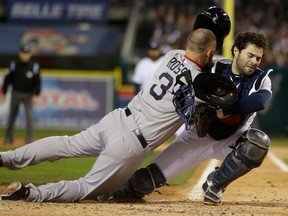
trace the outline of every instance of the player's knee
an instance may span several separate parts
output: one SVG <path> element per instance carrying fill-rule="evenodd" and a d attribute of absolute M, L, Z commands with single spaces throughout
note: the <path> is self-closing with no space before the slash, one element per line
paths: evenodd
<path fill-rule="evenodd" d="M 235 156 L 240 160 L 241 160 L 244 165 L 251 169 L 257 167 L 261 165 L 268 152 L 271 142 L 269 136 L 263 132 L 257 129 L 250 129 L 244 134 L 242 140 L 241 138 L 237 144 L 237 147 L 235 151 Z"/>
<path fill-rule="evenodd" d="M 156 164 L 151 164 L 145 168 L 142 168 L 136 171 L 135 173 L 129 181 L 132 186 L 134 190 L 143 195 L 144 195 L 148 194 L 152 192 L 157 188 L 163 186 L 166 182 L 166 180 L 164 176 L 161 171 Z"/>

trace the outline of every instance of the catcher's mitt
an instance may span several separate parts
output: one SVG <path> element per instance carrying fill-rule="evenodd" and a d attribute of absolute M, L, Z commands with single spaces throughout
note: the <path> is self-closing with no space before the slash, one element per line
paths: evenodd
<path fill-rule="evenodd" d="M 193 85 L 196 97 L 206 102 L 211 106 L 215 107 L 216 108 L 223 108 L 228 106 L 235 102 L 237 99 L 237 89 L 234 83 L 230 80 L 225 77 L 213 73 L 203 72 L 196 76 L 193 82 Z"/>
<path fill-rule="evenodd" d="M 197 133 L 198 137 L 205 137 L 208 132 L 209 127 L 212 120 L 212 119 L 216 117 L 216 110 L 205 103 L 204 103 L 197 105 L 196 110 L 194 116 L 194 123 Z"/>

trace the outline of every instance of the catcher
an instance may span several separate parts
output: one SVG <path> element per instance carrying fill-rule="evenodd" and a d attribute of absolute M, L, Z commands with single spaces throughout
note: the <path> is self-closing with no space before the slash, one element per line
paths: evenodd
<path fill-rule="evenodd" d="M 234 44 L 232 48 L 233 59 L 224 59 L 217 61 L 213 67 L 209 72 L 198 75 L 193 82 L 194 91 L 197 97 L 207 102 L 197 106 L 193 119 L 194 123 L 189 130 L 185 130 L 149 165 L 145 168 L 139 169 L 130 179 L 127 184 L 118 190 L 98 197 L 100 201 L 124 199 L 134 200 L 141 199 L 145 195 L 164 185 L 170 179 L 194 167 L 198 164 L 205 160 L 212 159 L 216 159 L 223 161 L 221 166 L 209 174 L 206 181 L 202 185 L 204 192 L 204 204 L 213 205 L 219 205 L 224 192 L 228 185 L 251 170 L 260 166 L 267 155 L 270 145 L 270 140 L 267 134 L 260 130 L 250 127 L 252 123 L 257 111 L 263 110 L 268 104 L 272 96 L 271 86 L 271 82 L 268 76 L 271 70 L 266 72 L 258 68 L 267 47 L 267 40 L 262 34 L 251 32 L 244 32 L 236 35 Z M 209 18 L 214 13 L 204 13 L 205 18 Z M 175 100 L 180 101 L 181 96 L 175 95 Z M 228 79 L 217 79 L 217 75 Z M 230 80 L 236 85 L 231 85 Z M 238 88 L 235 93 L 235 86 Z M 237 97 L 235 102 L 235 94 Z"/>

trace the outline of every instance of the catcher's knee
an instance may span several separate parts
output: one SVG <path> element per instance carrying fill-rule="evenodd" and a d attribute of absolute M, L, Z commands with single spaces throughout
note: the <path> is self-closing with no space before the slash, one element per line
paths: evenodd
<path fill-rule="evenodd" d="M 240 160 L 246 167 L 250 169 L 255 168 L 261 165 L 268 152 L 271 142 L 269 136 L 260 130 L 252 128 L 243 134 L 243 136 L 237 141 L 235 153 L 236 158 Z"/>
<path fill-rule="evenodd" d="M 151 164 L 146 167 L 147 168 L 142 168 L 136 171 L 129 181 L 130 184 L 136 192 L 140 193 L 140 194 L 144 195 L 148 194 L 152 192 L 157 188 L 163 186 L 166 182 L 166 180 L 164 176 L 161 171 L 156 164 Z"/>

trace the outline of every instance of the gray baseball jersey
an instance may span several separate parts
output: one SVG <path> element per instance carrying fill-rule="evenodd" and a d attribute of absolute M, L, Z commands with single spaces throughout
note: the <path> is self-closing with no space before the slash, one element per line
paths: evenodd
<path fill-rule="evenodd" d="M 179 80 L 186 82 L 186 77 L 182 74 L 191 74 L 193 80 L 200 71 L 200 68 L 194 63 L 185 57 L 185 52 L 181 50 L 174 50 L 166 54 L 161 65 L 157 70 L 148 87 L 141 91 L 132 99 L 127 108 L 119 108 L 107 114 L 100 122 L 73 136 L 55 136 L 42 139 L 17 149 L 13 151 L 1 152 L 1 156 L 3 161 L 3 165 L 11 169 L 18 169 L 44 161 L 53 161 L 62 158 L 94 156 L 98 156 L 97 160 L 89 172 L 83 177 L 77 180 L 71 181 L 64 180 L 56 183 L 50 183 L 43 185 L 37 187 L 31 183 L 26 186 L 30 188 L 30 194 L 27 201 L 43 202 L 44 201 L 73 202 L 103 194 L 116 189 L 126 183 L 147 156 L 151 154 L 153 150 L 169 138 L 180 127 L 182 123 L 176 112 L 172 102 L 173 94 L 171 94 L 179 88 Z"/>
<path fill-rule="evenodd" d="M 176 51 L 171 51 L 166 54 L 159 68 L 155 72 L 153 77 L 148 87 L 143 90 L 137 95 L 133 99 L 128 106 L 132 112 L 133 116 L 143 135 L 149 144 L 150 148 L 154 149 L 160 145 L 175 133 L 176 130 L 180 127 L 182 123 L 178 116 L 172 103 L 173 96 L 172 92 L 177 90 L 180 84 L 176 82 L 176 76 L 178 76 L 190 69 L 193 80 L 200 71 L 200 68 L 185 57 L 185 52 L 181 50 Z M 185 81 L 185 77 L 181 80 Z"/>

